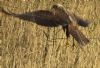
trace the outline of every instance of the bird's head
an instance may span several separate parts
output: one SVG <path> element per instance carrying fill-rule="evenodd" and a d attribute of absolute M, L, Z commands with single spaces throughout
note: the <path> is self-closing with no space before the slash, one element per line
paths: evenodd
<path fill-rule="evenodd" d="M 64 9 L 63 5 L 59 4 L 55 4 L 50 8 L 53 10 L 64 11 L 65 11 L 65 7 Z"/>

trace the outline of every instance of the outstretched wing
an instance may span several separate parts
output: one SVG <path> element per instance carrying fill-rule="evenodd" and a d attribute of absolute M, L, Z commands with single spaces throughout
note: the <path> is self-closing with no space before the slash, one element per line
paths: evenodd
<path fill-rule="evenodd" d="M 61 22 L 60 17 L 56 15 L 52 12 L 47 10 L 39 10 L 37 11 L 36 11 L 33 13 L 33 17 L 35 22 L 40 25 L 47 26 L 48 26 L 52 27 L 62 25 L 60 24 Z"/>
<path fill-rule="evenodd" d="M 74 23 L 80 25 L 78 26 L 87 27 L 89 25 L 89 21 L 85 20 L 84 20 L 73 13 L 72 13 L 68 11 L 65 12 L 69 15 L 70 20 Z"/>
<path fill-rule="evenodd" d="M 2 8 L 2 12 L 8 15 L 10 15 L 24 20 L 31 21 L 39 25 L 50 27 L 55 27 L 56 26 L 63 25 L 60 15 L 57 15 L 52 12 L 48 10 L 39 10 L 31 12 L 27 12 L 22 14 L 17 14 L 10 12 L 8 12 L 3 9 Z M 65 24 L 65 23 L 64 22 L 64 24 Z"/>
<path fill-rule="evenodd" d="M 77 21 L 77 24 L 81 26 L 86 27 L 89 25 L 89 21 L 85 20 L 84 20 L 81 18 L 75 15 L 74 15 Z"/>

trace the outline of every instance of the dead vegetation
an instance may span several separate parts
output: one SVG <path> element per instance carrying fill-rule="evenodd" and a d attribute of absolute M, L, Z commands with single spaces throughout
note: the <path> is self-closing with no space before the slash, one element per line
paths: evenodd
<path fill-rule="evenodd" d="M 71 36 L 69 40 L 67 40 L 64 33 L 61 28 L 62 27 L 49 28 L 41 26 L 38 25 L 31 22 L 21 20 L 17 18 L 10 16 L 4 14 L 0 12 L 0 68 L 99 68 L 100 66 L 100 1 L 98 0 L 56 0 L 14 0 L 0 0 L 0 7 L 2 7 L 6 9 L 6 10 L 10 10 L 15 13 L 23 13 L 27 11 L 32 11 L 40 9 L 51 9 L 49 8 L 53 5 L 51 4 L 58 3 L 63 4 L 64 7 L 72 12 L 85 19 L 87 19 L 92 23 L 88 26 L 90 27 L 84 28 L 86 29 L 80 27 L 80 30 L 89 38 L 91 42 L 87 45 L 82 47 L 82 49 L 78 46 L 76 42 L 75 43 L 75 47 L 72 46 L 73 43 L 72 38 Z"/>

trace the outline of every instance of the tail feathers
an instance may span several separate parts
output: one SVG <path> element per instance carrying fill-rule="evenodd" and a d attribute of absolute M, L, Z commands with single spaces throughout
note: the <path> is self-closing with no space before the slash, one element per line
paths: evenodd
<path fill-rule="evenodd" d="M 89 39 L 87 38 L 86 37 L 82 32 L 78 30 L 78 32 L 81 37 L 82 41 L 86 44 L 90 43 L 89 42 Z"/>
<path fill-rule="evenodd" d="M 89 43 L 89 41 L 82 32 L 75 27 L 76 28 L 70 27 L 69 28 L 69 32 L 75 39 L 79 44 L 84 45 L 88 43 Z"/>

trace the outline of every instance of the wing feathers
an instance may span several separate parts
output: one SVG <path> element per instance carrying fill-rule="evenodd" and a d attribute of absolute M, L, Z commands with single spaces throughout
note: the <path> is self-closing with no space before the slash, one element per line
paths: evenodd
<path fill-rule="evenodd" d="M 65 12 L 69 15 L 70 20 L 76 24 L 80 25 L 78 26 L 87 27 L 89 25 L 89 21 L 85 20 L 84 20 L 73 13 L 72 13 L 68 11 Z"/>
<path fill-rule="evenodd" d="M 55 27 L 63 24 L 60 23 L 62 23 L 60 19 L 59 20 L 59 16 L 56 16 L 53 12 L 46 10 L 39 10 L 31 12 L 27 12 L 22 14 L 18 14 L 12 13 L 10 11 L 10 13 L 6 11 L 3 9 L 1 11 L 6 14 L 9 15 L 19 18 L 24 20 L 31 21 L 39 25 L 45 26 L 48 27 Z"/>
<path fill-rule="evenodd" d="M 76 21 L 77 19 L 77 24 L 81 26 L 86 27 L 89 25 L 89 21 L 81 19 L 81 18 L 75 15 Z"/>

